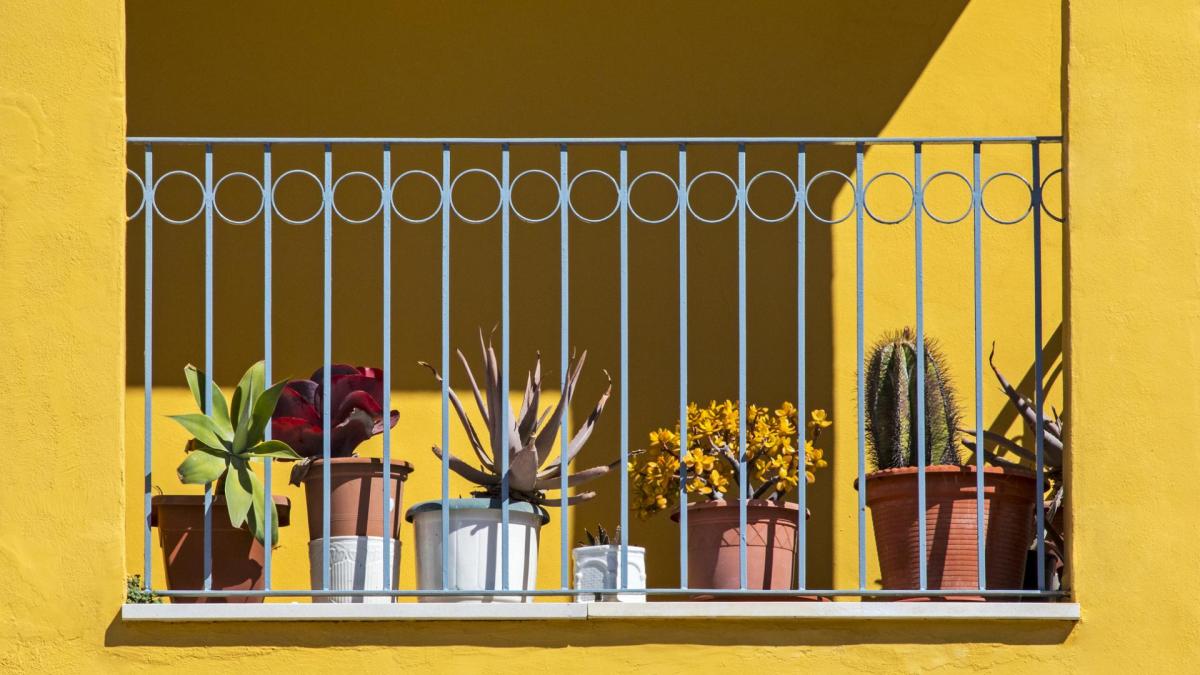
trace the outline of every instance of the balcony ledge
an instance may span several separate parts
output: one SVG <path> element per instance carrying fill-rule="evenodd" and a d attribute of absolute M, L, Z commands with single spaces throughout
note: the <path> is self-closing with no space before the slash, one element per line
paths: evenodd
<path fill-rule="evenodd" d="M 552 620 L 668 619 L 847 620 L 863 619 L 886 620 L 933 620 L 1076 621 L 1080 619 L 1080 606 L 1076 603 L 1023 603 L 1001 602 L 986 603 L 802 602 L 654 602 L 648 603 L 436 603 L 346 604 L 282 603 L 246 604 L 124 604 L 120 615 L 124 621 L 156 621 L 160 622 L 273 621 Z"/>

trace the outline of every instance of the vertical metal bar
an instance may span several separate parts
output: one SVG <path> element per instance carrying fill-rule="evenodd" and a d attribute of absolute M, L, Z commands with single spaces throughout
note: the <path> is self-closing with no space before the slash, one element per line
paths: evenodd
<path fill-rule="evenodd" d="M 448 570 L 449 566 L 449 525 L 450 521 L 449 490 L 450 477 L 449 466 L 450 444 L 449 403 L 450 379 L 450 254 L 451 232 L 451 146 L 443 143 L 442 154 L 441 205 L 442 221 L 441 262 L 441 367 L 442 375 L 441 398 L 441 439 L 442 445 L 441 480 L 441 530 L 442 556 L 441 577 L 443 590 L 449 590 Z"/>
<path fill-rule="evenodd" d="M 560 238 L 560 396 L 567 396 L 567 379 L 569 360 L 569 195 L 568 147 L 565 143 L 559 147 L 560 160 L 559 185 Z M 568 482 L 568 453 L 569 431 L 565 418 L 560 428 L 560 455 L 559 460 L 560 480 L 560 585 L 564 590 L 569 588 L 569 571 Z"/>
<path fill-rule="evenodd" d="M 858 543 L 859 565 L 859 590 L 866 590 L 867 567 L 866 556 L 866 489 L 865 417 L 864 348 L 864 243 L 863 158 L 864 144 L 859 141 L 856 145 L 856 162 L 854 196 L 856 227 L 856 360 L 858 487 Z"/>
<path fill-rule="evenodd" d="M 391 526 L 392 520 L 391 471 L 391 382 L 392 369 L 391 356 L 391 264 L 392 233 L 391 152 L 391 144 L 384 143 L 382 150 L 382 175 L 384 187 L 381 191 L 382 231 L 382 328 L 383 412 L 384 418 L 383 443 L 382 490 L 384 533 L 383 540 L 383 590 L 391 590 L 393 574 L 392 545 L 393 537 L 396 533 Z"/>
<path fill-rule="evenodd" d="M 1034 300 L 1035 368 L 1035 390 L 1036 498 L 1036 529 L 1037 579 L 1039 591 L 1046 591 L 1045 556 L 1045 510 L 1043 505 L 1044 485 L 1044 410 L 1042 310 L 1041 227 L 1042 204 L 1041 198 L 1040 143 L 1036 140 L 1031 143 L 1032 155 L 1031 207 L 1033 215 Z"/>
<path fill-rule="evenodd" d="M 807 423 L 806 378 L 806 229 L 807 223 L 806 146 L 799 143 L 797 159 L 797 193 L 796 197 L 797 219 L 797 415 L 796 426 L 798 435 L 798 519 L 796 553 L 797 589 L 806 590 L 807 523 L 806 434 Z"/>
<path fill-rule="evenodd" d="M 204 277 L 205 311 L 204 339 L 205 363 L 205 393 L 203 407 L 205 415 L 211 415 L 211 409 L 213 378 L 213 154 L 212 143 L 205 144 L 204 216 L 205 220 L 204 231 L 205 260 Z M 211 483 L 206 483 L 204 489 L 203 558 L 204 590 L 211 590 L 212 576 L 212 515 L 213 487 Z"/>
<path fill-rule="evenodd" d="M 272 192 L 272 157 L 271 146 L 268 142 L 263 148 L 263 256 L 264 302 L 263 319 L 264 341 L 264 380 L 267 386 L 271 385 L 273 360 L 272 347 L 272 211 L 273 207 Z M 264 535 L 264 589 L 270 592 L 272 585 L 271 577 L 273 558 L 272 543 L 273 531 L 273 523 L 270 515 L 273 502 L 272 480 L 273 476 L 273 459 L 266 456 L 263 460 L 264 472 L 264 514 L 268 514 L 263 523 Z M 264 439 L 271 440 L 271 424 L 267 423 L 263 431 Z"/>
<path fill-rule="evenodd" d="M 687 223 L 688 203 L 687 145 L 680 143 L 679 148 L 678 191 L 679 231 L 679 399 L 680 456 L 679 479 L 680 575 L 680 588 L 688 588 L 688 547 L 687 470 L 685 460 L 688 450 L 688 279 Z"/>
<path fill-rule="evenodd" d="M 151 490 L 152 482 L 152 399 L 153 295 L 153 222 L 154 200 L 153 165 L 153 147 L 148 142 L 144 147 L 143 209 L 144 213 L 144 345 L 143 366 L 144 388 L 144 426 L 143 467 L 144 473 L 143 496 L 143 582 L 145 590 L 152 588 Z"/>
<path fill-rule="evenodd" d="M 983 407 L 983 328 L 982 305 L 982 205 L 981 172 L 981 143 L 977 141 L 973 143 L 972 162 L 973 166 L 972 191 L 972 205 L 974 232 L 974 306 L 975 328 L 975 384 L 976 474 L 976 509 L 978 586 L 981 591 L 987 588 L 986 567 L 984 505 L 984 454 L 985 448 Z"/>
<path fill-rule="evenodd" d="M 619 189 L 618 201 L 620 208 L 619 242 L 620 250 L 620 459 L 620 489 L 621 493 L 620 510 L 621 538 L 619 588 L 624 589 L 628 587 L 628 546 L 629 538 L 628 515 L 628 473 L 627 469 L 629 453 L 629 392 L 628 339 L 629 326 L 628 313 L 628 206 L 628 148 L 626 143 L 621 143 L 619 150 Z"/>
<path fill-rule="evenodd" d="M 921 591 L 928 587 L 927 571 L 926 480 L 926 468 L 925 385 L 924 298 L 923 275 L 923 228 L 922 151 L 921 142 L 914 144 L 914 168 L 913 199 L 915 254 L 916 332 L 915 347 L 917 379 L 916 384 L 918 479 L 918 514 L 919 582 Z"/>
<path fill-rule="evenodd" d="M 331 407 L 332 327 L 332 248 L 333 242 L 332 219 L 333 182 L 332 171 L 332 145 L 327 143 L 324 147 L 324 164 L 323 207 L 324 213 L 323 334 L 323 366 L 322 399 L 323 438 L 322 529 L 322 591 L 330 588 L 330 543 L 331 521 L 330 496 L 331 488 Z"/>
<path fill-rule="evenodd" d="M 501 396 L 499 403 L 501 407 L 500 442 L 499 447 L 504 449 L 501 455 L 501 572 L 502 589 L 509 590 L 509 548 L 510 544 L 509 529 L 509 506 L 510 490 L 509 471 L 510 379 L 510 214 L 509 196 L 510 182 L 510 151 L 508 143 L 503 143 L 501 150 L 501 187 L 500 191 L 501 209 L 501 339 L 502 343 L 500 371 Z"/>
<path fill-rule="evenodd" d="M 738 344 L 739 454 L 739 588 L 747 589 L 747 541 L 746 537 L 748 489 L 747 472 L 747 383 L 746 370 L 747 366 L 746 275 L 746 170 L 745 143 L 739 143 L 737 151 L 738 173 L 737 192 L 738 242 Z"/>

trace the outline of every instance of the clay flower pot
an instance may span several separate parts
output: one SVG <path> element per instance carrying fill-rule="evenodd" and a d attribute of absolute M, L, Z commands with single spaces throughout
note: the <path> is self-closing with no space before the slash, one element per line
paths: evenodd
<path fill-rule="evenodd" d="M 933 590 L 978 589 L 976 468 L 938 465 L 926 467 L 926 511 L 927 588 Z M 984 526 L 988 589 L 1021 589 L 1027 552 L 1035 533 L 1034 507 L 1038 504 L 1033 474 L 1020 470 L 984 467 Z M 880 470 L 866 476 L 866 502 L 871 512 L 884 590 L 919 590 L 918 468 Z M 983 601 L 982 596 L 947 596 L 947 600 Z"/>
<path fill-rule="evenodd" d="M 204 583 L 204 497 L 200 495 L 161 495 L 152 497 L 151 525 L 157 527 L 165 565 L 167 588 L 171 590 L 202 590 Z M 213 496 L 211 513 L 212 543 L 211 589 L 216 590 L 261 590 L 263 586 L 263 547 L 246 528 L 232 528 L 223 496 Z M 172 603 L 262 603 L 263 597 L 174 597 Z M 289 524 L 290 500 L 282 496 L 273 496 L 281 528 Z"/>
<path fill-rule="evenodd" d="M 689 504 L 688 509 L 688 586 L 700 589 L 738 589 L 740 585 L 740 553 L 739 506 L 737 501 L 713 500 Z M 754 590 L 792 590 L 796 566 L 795 549 L 799 516 L 798 504 L 764 500 L 748 500 L 747 505 L 747 588 Z M 750 599 L 763 600 L 762 596 L 750 598 L 720 596 L 720 600 Z M 679 516 L 677 512 L 670 517 L 678 523 Z M 711 599 L 705 595 L 696 599 Z"/>
<path fill-rule="evenodd" d="M 383 513 L 383 461 L 377 458 L 341 457 L 330 460 L 330 568 L 331 590 L 381 590 L 385 587 L 382 560 L 383 538 L 390 538 L 391 569 L 393 573 L 392 586 L 395 587 L 399 565 L 400 549 L 398 540 L 403 484 L 413 469 L 408 462 L 392 460 L 389 475 L 391 506 L 389 522 L 385 524 Z M 324 461 L 319 459 L 312 463 L 302 480 L 305 492 L 310 543 L 310 581 L 314 590 L 322 587 L 324 555 L 323 537 L 324 517 L 323 490 Z M 314 602 L 392 602 L 388 596 L 338 596 L 315 598 Z"/>

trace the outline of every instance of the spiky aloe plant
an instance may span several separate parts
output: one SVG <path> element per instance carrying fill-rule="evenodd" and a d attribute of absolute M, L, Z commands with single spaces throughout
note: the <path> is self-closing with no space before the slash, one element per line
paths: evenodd
<path fill-rule="evenodd" d="M 916 339 L 912 330 L 906 327 L 900 331 L 886 336 L 873 347 L 866 363 L 865 417 L 867 444 L 876 468 L 881 469 L 910 467 L 918 464 L 917 379 L 917 358 Z M 935 342 L 926 337 L 924 346 L 925 380 L 925 460 L 927 464 L 961 464 L 958 448 L 959 409 L 942 353 Z"/>
<path fill-rule="evenodd" d="M 587 528 L 583 529 L 587 540 L 586 544 L 582 541 L 576 541 L 577 547 L 591 546 L 609 546 L 621 540 L 621 527 L 617 526 L 614 533 L 611 538 L 605 529 L 602 524 L 597 524 L 597 534 L 593 535 Z"/>
<path fill-rule="evenodd" d="M 501 386 L 498 362 L 493 346 L 485 341 L 481 330 L 479 336 L 486 393 L 481 393 L 474 374 L 461 349 L 457 354 L 466 371 L 480 415 L 488 432 L 490 454 L 457 396 L 450 389 L 449 398 L 482 468 L 477 468 L 449 453 L 449 467 L 461 476 L 481 487 L 476 496 L 500 496 L 502 487 L 500 452 L 506 452 L 508 457 L 509 498 L 538 504 L 557 505 L 561 501 L 548 499 L 544 491 L 561 487 L 560 461 L 548 462 L 570 404 L 587 355 L 586 351 L 576 360 L 573 355 L 568 365 L 565 388 L 555 406 L 538 412 L 542 384 L 539 352 L 533 372 L 528 374 L 520 411 L 514 415 Z M 566 460 L 568 464 L 577 456 L 591 435 L 611 392 L 611 377 L 609 385 L 587 418 L 568 443 Z M 567 486 L 577 486 L 605 475 L 621 462 L 610 463 L 568 475 Z M 566 503 L 573 504 L 595 497 L 594 491 L 571 496 Z M 508 405 L 507 430 L 503 425 L 500 405 Z M 429 363 L 419 363 L 431 371 L 440 384 L 442 377 Z M 441 460 L 443 450 L 435 445 L 432 452 Z"/>

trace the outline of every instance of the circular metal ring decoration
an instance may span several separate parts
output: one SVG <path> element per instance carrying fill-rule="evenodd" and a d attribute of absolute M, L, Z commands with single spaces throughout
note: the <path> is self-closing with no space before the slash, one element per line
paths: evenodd
<path fill-rule="evenodd" d="M 504 202 L 504 190 L 498 178 L 493 174 L 486 170 L 478 168 L 471 168 L 460 173 L 454 178 L 449 187 L 449 199 L 451 210 L 462 220 L 467 223 L 474 224 L 480 224 L 488 221 L 498 213 L 503 206 Z M 487 215 L 479 219 L 472 219 L 465 216 L 458 210 L 454 203 L 454 189 L 458 181 L 469 174 L 479 174 L 484 175 L 490 178 L 496 186 L 498 191 L 498 201 L 495 209 Z"/>
<path fill-rule="evenodd" d="M 204 210 L 208 196 L 206 193 L 203 182 L 195 175 L 187 171 L 181 170 L 174 170 L 164 174 L 155 181 L 152 193 L 155 197 L 152 204 L 154 213 L 156 213 L 168 223 L 180 225 L 188 223 L 199 217 Z M 201 203 L 196 212 L 184 219 L 178 220 L 173 219 L 165 215 L 161 210 L 157 202 L 157 194 L 161 185 L 165 180 L 174 175 L 179 175 L 191 178 L 196 184 L 200 190 L 202 198 Z"/>
<path fill-rule="evenodd" d="M 1041 199 L 1041 206 L 1042 210 L 1047 216 L 1060 223 L 1064 222 L 1061 214 L 1057 215 L 1050 211 L 1046 204 L 1044 199 Z M 1046 183 L 1054 176 L 1063 174 L 1061 168 L 1050 173 L 1043 179 L 1039 188 L 1040 194 L 1044 195 Z"/>
<path fill-rule="evenodd" d="M 385 196 L 384 188 L 378 179 L 368 173 L 360 171 L 351 171 L 340 176 L 334 183 L 332 188 L 330 197 L 333 211 L 340 218 L 344 221 L 350 224 L 361 224 L 369 221 L 376 217 L 382 210 Z M 343 214 L 339 209 L 336 202 L 336 195 L 338 187 L 343 180 L 356 175 L 363 176 L 367 178 L 376 185 L 380 192 L 380 199 L 376 209 L 369 215 L 361 219 L 352 219 Z"/>
<path fill-rule="evenodd" d="M 827 170 L 818 173 L 811 178 L 806 185 L 805 196 L 805 207 L 809 214 L 821 222 L 832 225 L 840 223 L 846 220 L 854 214 L 857 203 L 857 196 L 852 204 L 851 208 L 845 215 L 840 218 L 832 219 L 826 219 L 818 215 L 812 210 L 809 198 L 812 186 L 816 181 L 826 175 L 834 175 L 840 177 L 853 191 L 855 187 L 854 182 L 848 175 L 836 170 Z"/>
<path fill-rule="evenodd" d="M 954 224 L 960 222 L 964 219 L 971 213 L 973 206 L 973 193 L 972 198 L 968 200 L 968 204 L 966 210 L 962 214 L 955 218 L 949 219 L 942 219 L 929 210 L 927 201 L 922 198 L 922 207 L 925 214 L 938 223 L 947 224 Z M 943 170 L 935 173 L 926 180 L 923 190 L 923 194 L 928 192 L 929 187 L 934 180 L 944 175 L 954 176 L 961 180 L 967 188 L 969 193 L 972 193 L 972 188 L 971 181 L 964 175 L 959 172 L 950 170 Z"/>
<path fill-rule="evenodd" d="M 795 211 L 799 200 L 799 194 L 797 184 L 786 174 L 777 170 L 769 170 L 756 174 L 748 183 L 746 189 L 746 206 L 748 211 L 757 219 L 765 223 L 775 223 L 780 222 L 792 215 Z M 793 193 L 793 199 L 789 208 L 785 213 L 776 218 L 766 218 L 755 211 L 752 205 L 752 201 L 749 197 L 752 188 L 756 181 L 767 175 L 777 175 L 781 177 L 788 183 Z"/>
<path fill-rule="evenodd" d="M 393 213 L 403 221 L 413 224 L 421 224 L 429 221 L 435 217 L 441 210 L 444 197 L 442 193 L 442 187 L 437 177 L 426 171 L 413 169 L 406 171 L 397 176 L 391 185 L 390 190 L 392 197 L 392 202 L 391 206 Z M 399 211 L 394 194 L 396 188 L 400 181 L 410 175 L 419 175 L 428 178 L 433 184 L 439 195 L 438 205 L 426 216 L 422 218 L 414 219 L 408 217 Z"/>
<path fill-rule="evenodd" d="M 520 173 L 512 179 L 509 189 L 509 204 L 512 212 L 525 222 L 532 223 L 538 223 L 546 221 L 555 215 L 558 211 L 561 200 L 561 187 L 555 177 L 546 171 L 539 169 L 529 169 Z M 559 197 L 556 201 L 554 206 L 545 216 L 535 219 L 531 219 L 520 212 L 516 206 L 514 194 L 515 189 L 520 179 L 529 174 L 539 174 L 545 176 L 552 182 Z"/>
<path fill-rule="evenodd" d="M 679 208 L 679 197 L 678 192 L 679 186 L 671 176 L 661 171 L 647 171 L 636 176 L 630 183 L 628 187 L 629 199 L 628 210 L 637 218 L 647 224 L 657 224 L 662 223 L 669 219 L 677 213 Z M 675 190 L 676 196 L 674 208 L 662 218 L 656 219 L 650 219 L 646 218 L 636 211 L 632 202 L 632 194 L 634 186 L 643 178 L 652 175 L 661 176 L 669 182 Z"/>
<path fill-rule="evenodd" d="M 698 174 L 688 182 L 686 194 L 687 202 L 687 210 L 692 216 L 703 222 L 713 224 L 723 222 L 732 216 L 737 209 L 740 197 L 742 196 L 738 194 L 738 187 L 736 182 L 728 175 L 719 171 L 706 171 Z M 729 211 L 722 216 L 716 219 L 707 219 L 696 213 L 690 202 L 690 194 L 696 181 L 708 175 L 713 175 L 723 177 L 733 187 L 734 193 L 734 198 L 733 203 Z"/>
<path fill-rule="evenodd" d="M 270 208 L 282 219 L 288 223 L 296 225 L 304 224 L 315 220 L 321 213 L 325 206 L 324 187 L 320 178 L 311 172 L 301 169 L 294 169 L 283 173 L 275 180 L 272 186 L 269 200 Z M 291 219 L 285 215 L 275 202 L 275 195 L 281 182 L 288 176 L 294 174 L 309 176 L 313 181 L 322 192 L 322 203 L 312 215 L 307 218 L 299 220 L 295 220 Z"/>
<path fill-rule="evenodd" d="M 599 223 L 609 219 L 616 213 L 620 207 L 621 201 L 620 187 L 617 181 L 609 174 L 603 171 L 595 169 L 589 169 L 576 174 L 569 182 L 567 188 L 567 201 L 570 211 L 577 217 L 585 222 L 592 223 Z M 585 216 L 575 209 L 572 199 L 574 186 L 577 181 L 583 177 L 590 174 L 594 174 L 604 176 L 613 186 L 616 197 L 616 202 L 612 210 L 600 218 L 594 219 Z"/>
<path fill-rule="evenodd" d="M 999 224 L 1008 225 L 1016 224 L 1025 218 L 1031 211 L 1033 207 L 1033 189 L 1029 182 L 1023 177 L 1013 172 L 1006 171 L 997 173 L 988 178 L 983 184 L 981 188 L 980 199 L 980 204 L 983 211 L 990 219 Z M 1010 176 L 1017 179 L 1029 190 L 1030 202 L 1026 209 L 1017 217 L 1010 220 L 1006 220 L 998 218 L 989 211 L 986 205 L 986 189 L 994 180 L 1003 176 Z"/>
<path fill-rule="evenodd" d="M 254 176 L 244 172 L 234 172 L 225 175 L 217 181 L 213 188 L 213 206 L 214 212 L 226 222 L 235 225 L 243 225 L 252 221 L 262 213 L 266 198 L 263 192 L 263 184 Z M 263 196 L 259 203 L 257 210 L 251 215 L 244 219 L 233 219 L 225 215 L 220 209 L 218 196 L 221 185 L 228 179 L 237 176 L 241 176 L 247 178 L 257 186 L 259 191 Z"/>
<path fill-rule="evenodd" d="M 144 210 L 147 199 L 147 193 L 144 182 L 140 176 L 127 168 L 127 174 L 135 179 L 141 191 L 141 198 L 139 201 L 138 208 L 131 214 L 127 215 L 127 221 L 134 219 Z"/>
<path fill-rule="evenodd" d="M 899 223 L 906 219 L 913 211 L 916 200 L 915 189 L 913 184 L 907 177 L 900 173 L 893 171 L 885 171 L 874 176 L 866 182 L 863 191 L 863 206 L 865 213 L 878 223 L 890 225 Z M 867 197 L 870 188 L 875 181 L 886 176 L 894 176 L 901 179 L 910 189 L 910 198 L 907 210 L 899 217 L 895 219 L 884 219 L 879 217 L 870 209 Z"/>

